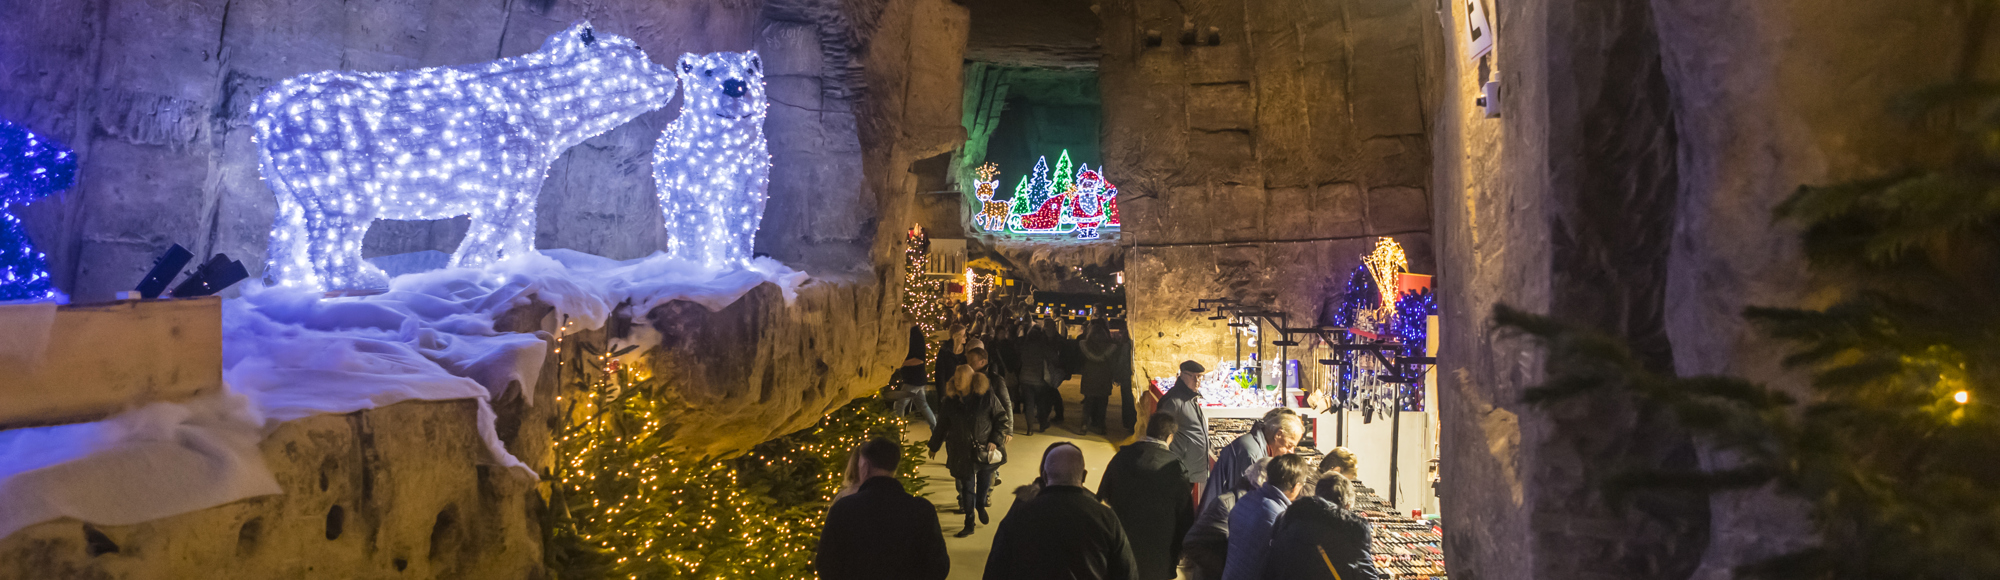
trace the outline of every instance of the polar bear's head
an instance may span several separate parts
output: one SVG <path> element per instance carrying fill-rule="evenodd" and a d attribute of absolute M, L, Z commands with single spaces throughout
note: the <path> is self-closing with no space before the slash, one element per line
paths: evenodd
<path fill-rule="evenodd" d="M 703 55 L 685 54 L 679 59 L 678 72 L 685 100 L 683 115 L 696 114 L 730 120 L 762 121 L 767 106 L 761 59 L 755 51 L 747 52 L 720 52 Z M 715 121 L 704 117 L 703 121 Z"/>

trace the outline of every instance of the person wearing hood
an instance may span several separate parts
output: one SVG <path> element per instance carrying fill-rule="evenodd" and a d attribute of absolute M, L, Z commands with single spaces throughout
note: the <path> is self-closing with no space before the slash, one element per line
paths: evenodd
<path fill-rule="evenodd" d="M 1221 580 L 1255 580 L 1262 577 L 1271 546 L 1272 529 L 1276 521 L 1295 500 L 1307 490 L 1308 471 L 1305 459 L 1295 453 L 1271 459 L 1266 468 L 1266 482 L 1262 487 L 1241 497 L 1229 516 L 1228 552 Z"/>
<path fill-rule="evenodd" d="M 965 516 L 964 526 L 955 537 L 969 537 L 975 528 L 975 518 L 982 523 L 987 522 L 986 497 L 990 491 L 995 471 L 1002 460 L 1001 447 L 1006 444 L 1011 415 L 991 389 L 987 376 L 963 365 L 955 375 L 952 385 L 947 385 L 938 424 L 929 442 L 930 456 L 934 459 L 941 446 L 948 451 L 947 466 L 956 483 L 960 510 Z M 983 351 L 976 355 L 984 358 Z"/>
<path fill-rule="evenodd" d="M 1201 375 L 1206 370 L 1199 363 L 1191 360 L 1180 363 L 1180 372 L 1173 385 L 1159 400 L 1156 406 L 1156 412 L 1164 412 L 1174 416 L 1178 428 L 1169 449 L 1180 460 L 1190 482 L 1199 486 L 1210 477 L 1209 439 L 1207 418 L 1201 405 L 1198 387 Z"/>
<path fill-rule="evenodd" d="M 1352 482 L 1337 470 L 1323 471 L 1313 496 L 1300 498 L 1289 506 L 1273 528 L 1269 553 L 1262 576 L 1262 580 L 1378 580 L 1388 577 L 1374 566 L 1372 554 L 1372 533 L 1366 518 L 1352 510 L 1354 494 Z"/>

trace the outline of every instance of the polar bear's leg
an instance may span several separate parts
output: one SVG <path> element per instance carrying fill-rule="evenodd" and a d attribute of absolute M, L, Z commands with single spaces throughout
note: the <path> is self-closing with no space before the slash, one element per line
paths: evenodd
<path fill-rule="evenodd" d="M 369 266 L 361 257 L 361 248 L 366 229 L 372 221 L 372 217 L 308 210 L 306 214 L 306 242 L 320 287 L 326 289 L 350 289 L 384 287 L 387 281 L 380 271 Z"/>
<path fill-rule="evenodd" d="M 534 249 L 535 206 L 539 180 L 535 185 L 512 188 L 512 192 L 525 191 L 521 187 L 526 187 L 527 194 L 504 195 L 499 204 L 493 207 L 477 208 L 470 214 L 470 226 L 460 245 L 454 253 L 450 263 L 452 267 L 483 267 L 504 259 L 526 254 Z"/>
<path fill-rule="evenodd" d="M 269 240 L 265 277 L 282 286 L 323 287 L 309 254 L 308 227 L 304 208 L 287 189 L 282 188 L 279 182 L 273 181 L 278 206 Z"/>

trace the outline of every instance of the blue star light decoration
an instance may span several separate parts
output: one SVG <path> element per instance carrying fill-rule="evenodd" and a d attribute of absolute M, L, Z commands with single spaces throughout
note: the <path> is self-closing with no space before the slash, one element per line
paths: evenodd
<path fill-rule="evenodd" d="M 762 128 L 768 105 L 760 56 L 755 51 L 683 55 L 677 64 L 684 105 L 681 113 L 659 137 L 654 153 L 654 177 L 666 228 L 670 256 L 718 268 L 742 264 L 750 258 L 765 207 L 771 161 Z"/>
<path fill-rule="evenodd" d="M 17 124 L 0 120 L 0 301 L 35 300 L 59 297 L 51 283 L 44 254 L 33 246 L 20 221 L 10 210 L 13 205 L 27 203 L 69 188 L 73 184 L 77 165 L 72 151 Z"/>
<path fill-rule="evenodd" d="M 273 87 L 251 109 L 264 177 L 277 197 L 278 215 L 271 234 L 268 275 L 281 285 L 324 289 L 386 286 L 387 274 L 361 258 L 362 238 L 374 219 L 430 220 L 469 215 L 471 226 L 449 265 L 475 268 L 534 249 L 536 201 L 549 165 L 566 149 L 670 102 L 677 85 L 673 70 L 653 63 L 632 39 L 597 32 L 585 21 L 551 37 L 534 53 L 480 64 L 390 72 L 326 71 L 290 78 Z"/>

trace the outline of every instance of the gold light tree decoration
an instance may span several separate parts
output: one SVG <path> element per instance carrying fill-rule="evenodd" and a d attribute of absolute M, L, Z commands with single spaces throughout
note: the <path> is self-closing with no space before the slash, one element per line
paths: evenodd
<path fill-rule="evenodd" d="M 563 579 L 737 578 L 758 579 L 809 578 L 826 510 L 838 488 L 849 451 L 874 436 L 901 441 L 905 423 L 873 396 L 850 402 L 811 427 L 765 443 L 732 460 L 697 456 L 671 445 L 677 425 L 670 419 L 683 406 L 661 381 L 619 358 L 628 351 L 569 336 L 559 339 L 560 371 L 558 405 L 568 422 L 554 444 L 557 463 L 550 510 L 547 565 Z M 922 463 L 922 444 L 906 445 L 899 476 L 914 493 L 922 488 L 914 470 Z"/>

